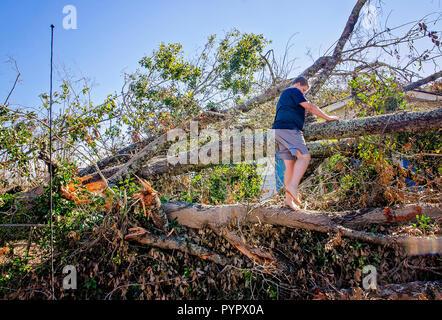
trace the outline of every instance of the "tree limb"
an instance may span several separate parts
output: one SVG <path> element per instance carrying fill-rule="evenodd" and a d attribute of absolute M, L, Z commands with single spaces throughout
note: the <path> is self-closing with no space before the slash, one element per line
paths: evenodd
<path fill-rule="evenodd" d="M 204 260 L 208 260 L 224 266 L 225 265 L 230 264 L 230 260 L 223 256 L 215 252 L 209 250 L 205 248 L 189 242 L 185 239 L 181 237 L 167 237 L 166 235 L 160 236 L 155 235 L 140 227 L 129 228 L 130 234 L 127 234 L 124 239 L 128 241 L 137 242 L 146 245 L 169 250 L 177 250 L 192 255 L 197 256 Z"/>

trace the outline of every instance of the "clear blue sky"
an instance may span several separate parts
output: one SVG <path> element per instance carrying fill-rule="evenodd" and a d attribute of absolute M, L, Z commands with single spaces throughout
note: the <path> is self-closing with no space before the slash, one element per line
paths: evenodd
<path fill-rule="evenodd" d="M 110 93 L 120 90 L 123 82 L 121 71 L 132 72 L 136 70 L 140 58 L 151 53 L 160 42 L 181 42 L 186 55 L 190 55 L 204 44 L 209 34 L 222 35 L 233 28 L 237 28 L 242 32 L 263 33 L 266 38 L 273 41 L 270 47 L 274 49 L 277 55 L 282 55 L 287 41 L 294 34 L 291 58 L 298 58 L 296 67 L 302 70 L 310 61 L 305 52 L 310 48 L 315 58 L 325 51 L 340 35 L 350 12 L 357 0 L 312 0 L 308 1 L 288 0 L 164 0 L 160 1 L 146 0 L 102 0 L 1 0 L 0 8 L 0 102 L 4 101 L 15 80 L 15 73 L 9 64 L 5 63 L 9 55 L 17 61 L 21 74 L 20 82 L 9 103 L 36 107 L 40 106 L 39 93 L 49 92 L 50 24 L 55 24 L 54 60 L 57 71 L 64 65 L 73 75 L 90 77 L 95 84 L 92 93 L 93 102 L 99 104 Z M 429 13 L 442 10 L 440 0 L 384 0 L 383 19 L 392 11 L 389 18 L 390 26 L 418 19 Z M 63 7 L 72 4 L 77 8 L 78 30 L 63 30 L 62 23 L 64 16 Z M 60 77 L 55 73 L 55 89 L 60 83 Z"/>

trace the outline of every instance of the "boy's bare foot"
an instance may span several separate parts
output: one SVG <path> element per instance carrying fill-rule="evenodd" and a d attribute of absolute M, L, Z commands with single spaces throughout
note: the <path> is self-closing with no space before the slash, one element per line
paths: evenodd
<path fill-rule="evenodd" d="M 289 207 L 296 211 L 300 209 L 292 200 L 289 200 L 285 199 L 284 204 Z"/>
<path fill-rule="evenodd" d="M 298 196 L 298 195 L 297 191 L 293 190 L 289 190 L 287 186 L 285 189 L 288 194 L 292 199 L 298 206 L 302 206 L 302 204 L 297 196 Z"/>

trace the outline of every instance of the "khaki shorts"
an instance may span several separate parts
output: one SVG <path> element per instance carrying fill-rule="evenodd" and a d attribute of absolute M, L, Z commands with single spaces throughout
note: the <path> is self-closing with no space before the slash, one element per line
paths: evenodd
<path fill-rule="evenodd" d="M 299 150 L 301 154 L 309 154 L 309 151 L 306 145 L 302 131 L 295 129 L 273 129 L 275 133 L 275 142 L 276 148 L 275 157 L 285 160 L 297 160 L 297 150 Z"/>

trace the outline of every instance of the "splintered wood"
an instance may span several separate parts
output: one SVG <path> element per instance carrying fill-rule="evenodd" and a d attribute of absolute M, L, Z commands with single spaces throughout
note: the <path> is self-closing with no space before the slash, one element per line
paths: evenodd
<path fill-rule="evenodd" d="M 146 209 L 147 207 L 148 209 L 147 210 L 149 214 L 149 216 L 152 216 L 152 209 L 157 210 L 161 205 L 161 203 L 158 198 L 158 192 L 151 187 L 150 183 L 136 176 L 144 188 L 137 193 L 133 195 L 134 200 L 135 199 L 140 199 L 142 206 L 144 214 L 144 216 L 147 216 Z"/>
<path fill-rule="evenodd" d="M 168 231 L 168 218 L 161 205 L 161 202 L 158 196 L 160 194 L 155 190 L 153 189 L 149 182 L 142 179 L 135 175 L 140 182 L 144 189 L 140 190 L 140 191 L 132 197 L 136 199 L 140 199 L 143 209 L 144 215 L 147 217 L 146 208 L 155 225 L 155 226 L 165 232 Z"/>

